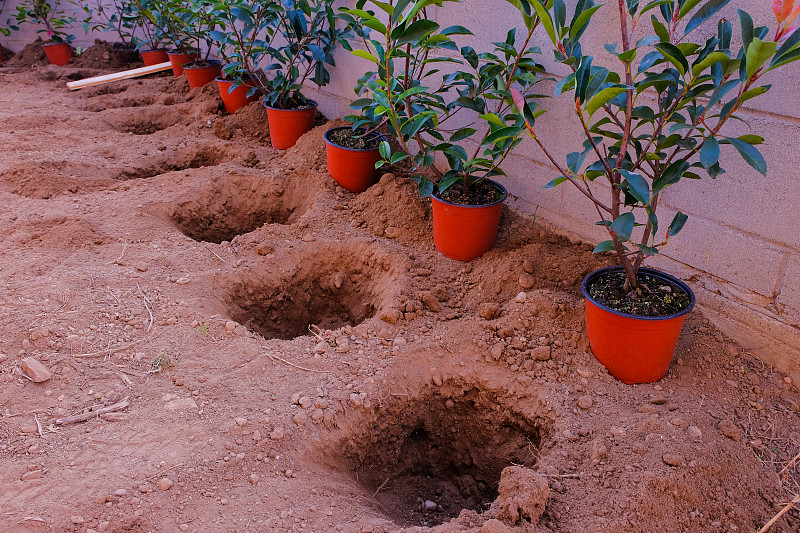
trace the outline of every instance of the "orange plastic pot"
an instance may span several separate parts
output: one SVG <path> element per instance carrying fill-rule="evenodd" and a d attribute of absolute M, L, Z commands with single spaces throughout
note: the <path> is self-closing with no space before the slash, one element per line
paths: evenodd
<path fill-rule="evenodd" d="M 288 149 L 295 145 L 298 139 L 305 133 L 313 128 L 316 110 L 318 103 L 312 100 L 307 101 L 312 107 L 301 109 L 280 109 L 265 105 L 267 111 L 270 136 L 273 147 L 277 149 Z"/>
<path fill-rule="evenodd" d="M 140 54 L 145 65 L 146 66 L 151 66 L 169 61 L 170 60 L 165 49 L 157 49 L 153 50 L 148 50 L 140 51 Z"/>
<path fill-rule="evenodd" d="M 679 286 L 690 298 L 690 304 L 680 312 L 663 317 L 637 316 L 613 310 L 593 300 L 589 294 L 588 288 L 599 277 L 607 273 L 620 271 L 622 267 L 609 267 L 593 271 L 583 280 L 582 291 L 586 301 L 586 330 L 591 350 L 598 361 L 617 379 L 627 384 L 652 383 L 664 377 L 669 369 L 686 315 L 692 310 L 695 304 L 695 296 L 687 284 L 672 276 L 649 268 L 641 268 L 639 272 Z"/>
<path fill-rule="evenodd" d="M 244 82 L 231 91 L 230 89 L 235 82 L 232 80 L 227 80 L 217 77 L 216 80 L 223 103 L 226 110 L 229 114 L 233 114 L 239 109 L 260 98 L 256 92 L 250 96 L 247 95 L 250 90 L 255 87 L 252 83 Z"/>
<path fill-rule="evenodd" d="M 494 246 L 503 204 L 508 195 L 506 189 L 502 185 L 490 180 L 486 180 L 501 193 L 501 198 L 492 204 L 479 206 L 461 205 L 448 202 L 432 195 L 434 244 L 437 249 L 448 258 L 463 261 L 468 261 L 478 258 Z"/>
<path fill-rule="evenodd" d="M 353 130 L 348 126 L 329 129 L 323 136 L 327 146 L 327 168 L 329 173 L 342 187 L 351 192 L 359 193 L 364 191 L 376 182 L 378 172 L 374 165 L 381 159 L 378 149 L 354 149 L 340 146 L 332 142 L 329 136 L 335 131 L 344 130 Z M 385 140 L 382 136 L 379 140 Z"/>
<path fill-rule="evenodd" d="M 173 73 L 176 78 L 183 74 L 183 65 L 195 60 L 199 55 L 196 53 L 187 54 L 177 51 L 168 51 L 167 54 L 169 60 L 172 66 Z"/>
<path fill-rule="evenodd" d="M 53 43 L 51 44 L 44 44 L 43 48 L 51 64 L 59 66 L 64 66 L 68 64 L 73 55 L 73 49 L 68 43 Z"/>
<path fill-rule="evenodd" d="M 221 75 L 221 62 L 217 60 L 205 60 L 201 66 L 198 66 L 194 63 L 188 63 L 183 66 L 189 85 L 190 89 L 202 87 L 211 82 Z"/>

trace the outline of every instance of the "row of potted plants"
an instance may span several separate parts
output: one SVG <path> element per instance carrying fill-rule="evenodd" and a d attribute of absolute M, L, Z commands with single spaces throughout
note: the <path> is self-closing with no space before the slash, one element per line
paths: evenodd
<path fill-rule="evenodd" d="M 737 9 L 737 37 L 732 23 L 719 15 L 730 0 L 617 0 L 619 41 L 605 46 L 615 68 L 602 67 L 581 45 L 584 34 L 605 32 L 596 14 L 601 7 L 592 0 L 579 0 L 569 18 L 565 0 L 506 0 L 519 11 L 519 25 L 484 51 L 457 42 L 473 32 L 462 26 L 442 27 L 427 15 L 431 6 L 442 8 L 459 0 L 358 0 L 353 8 L 332 9 L 332 0 L 221 0 L 209 3 L 132 1 L 137 13 L 182 54 L 186 69 L 213 67 L 214 75 L 189 84 L 206 83 L 219 74 L 231 85 L 222 95 L 240 94 L 242 103 L 260 96 L 267 108 L 273 145 L 280 150 L 291 146 L 312 126 L 316 103 L 302 93 L 308 80 L 321 87 L 329 83 L 334 49 L 338 43 L 371 66 L 357 81 L 349 126 L 326 132 L 329 173 L 345 188 L 360 193 L 376 180 L 376 169 L 389 165 L 402 166 L 433 204 L 434 244 L 445 256 L 467 262 L 493 247 L 506 189 L 493 178 L 504 175 L 501 165 L 528 133 L 533 140 L 526 148 L 538 150 L 558 172 L 546 189 L 569 182 L 592 205 L 609 236 L 594 252 L 613 252 L 619 266 L 589 274 L 581 287 L 587 302 L 587 331 L 592 351 L 614 376 L 629 384 L 659 380 L 668 370 L 683 321 L 695 302 L 691 289 L 677 278 L 642 267 L 645 260 L 658 254 L 688 221 L 680 211 L 666 223 L 657 216 L 662 192 L 683 180 L 722 176 L 721 159 L 734 150 L 757 172 L 766 174 L 766 162 L 756 147 L 764 138 L 754 134 L 732 136 L 724 126 L 738 117 L 744 103 L 770 90 L 759 82 L 764 75 L 800 58 L 800 34 L 790 26 L 800 11 L 793 0 L 773 0 L 777 30 L 756 26 L 748 13 Z M 559 103 L 567 100 L 584 142 L 561 162 L 552 144 L 564 142 L 538 135 L 536 121 L 545 111 L 537 86 L 546 72 L 535 59 L 541 52 L 532 42 L 547 40 L 563 75 L 554 81 Z M 224 65 L 210 60 L 211 47 L 216 47 Z"/>

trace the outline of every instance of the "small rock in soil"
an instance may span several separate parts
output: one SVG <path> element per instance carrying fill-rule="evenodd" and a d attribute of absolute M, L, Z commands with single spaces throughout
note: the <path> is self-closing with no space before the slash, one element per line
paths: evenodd
<path fill-rule="evenodd" d="M 379 317 L 381 320 L 390 324 L 394 324 L 398 322 L 402 317 L 402 313 L 397 309 L 391 309 L 382 311 Z"/>
<path fill-rule="evenodd" d="M 515 302 L 518 303 L 524 303 L 527 299 L 527 294 L 524 292 L 520 292 L 515 298 Z"/>
<path fill-rule="evenodd" d="M 284 430 L 281 428 L 275 428 L 270 434 L 270 439 L 275 441 L 279 441 L 283 440 L 284 436 Z"/>
<path fill-rule="evenodd" d="M 541 361 L 547 361 L 551 359 L 552 354 L 550 346 L 537 346 L 531 350 L 531 357 L 536 360 Z"/>
<path fill-rule="evenodd" d="M 518 466 L 506 467 L 502 472 L 499 487 L 499 495 L 492 507 L 497 509 L 496 517 L 500 520 L 511 524 L 515 524 L 521 521 L 526 521 L 536 525 L 544 512 L 549 496 L 549 486 L 545 477 L 529 469 Z"/>
<path fill-rule="evenodd" d="M 667 399 L 662 395 L 655 395 L 650 399 L 650 403 L 656 405 L 663 405 L 667 403 Z"/>
<path fill-rule="evenodd" d="M 48 380 L 51 378 L 52 374 L 48 368 L 32 357 L 28 357 L 21 360 L 22 368 L 26 375 L 30 377 L 33 382 L 43 382 Z"/>
<path fill-rule="evenodd" d="M 524 260 L 523 259 L 522 268 L 525 272 L 529 274 L 533 274 L 534 272 L 534 266 L 528 259 Z"/>
<path fill-rule="evenodd" d="M 685 459 L 681 454 L 668 452 L 668 453 L 663 454 L 662 459 L 664 463 L 670 466 L 677 467 L 683 466 L 685 463 Z"/>
<path fill-rule="evenodd" d="M 425 500 L 424 505 L 423 503 L 423 508 L 427 510 L 431 510 L 436 509 L 437 505 L 436 503 L 430 500 Z"/>
<path fill-rule="evenodd" d="M 170 411 L 174 411 L 194 408 L 198 407 L 195 401 L 191 398 L 183 398 L 181 399 L 176 399 L 168 402 L 164 405 L 164 409 Z"/>
<path fill-rule="evenodd" d="M 76 516 L 72 516 L 71 519 L 70 519 L 72 523 L 77 525 L 82 524 L 86 521 L 85 520 L 83 517 L 75 515 Z"/>
<path fill-rule="evenodd" d="M 535 286 L 536 282 L 534 277 L 527 274 L 520 276 L 518 283 L 522 289 L 530 289 Z"/>
<path fill-rule="evenodd" d="M 385 229 L 384 234 L 387 238 L 391 239 L 395 239 L 401 236 L 402 232 L 399 228 L 392 226 L 390 226 Z"/>
<path fill-rule="evenodd" d="M 428 291 L 423 291 L 419 293 L 419 298 L 422 302 L 424 306 L 434 313 L 437 313 L 441 311 L 441 307 L 438 299 L 434 296 L 432 292 Z"/>
<path fill-rule="evenodd" d="M 174 484 L 169 478 L 165 477 L 160 479 L 157 483 L 158 488 L 162 491 L 166 491 L 170 489 Z"/>
<path fill-rule="evenodd" d="M 237 426 L 245 426 L 247 423 L 248 422 L 246 418 L 242 417 L 236 417 L 235 420 L 235 424 L 236 422 Z"/>
<path fill-rule="evenodd" d="M 481 528 L 480 533 L 509 533 L 513 531 L 497 519 L 491 519 L 485 522 Z"/>
<path fill-rule="evenodd" d="M 741 434 L 739 429 L 732 421 L 728 420 L 724 420 L 719 423 L 718 428 L 721 434 L 730 439 L 736 442 L 741 442 Z"/>
<path fill-rule="evenodd" d="M 689 426 L 687 429 L 687 434 L 692 440 L 697 441 L 701 440 L 702 438 L 702 431 L 699 427 L 695 426 Z"/>
<path fill-rule="evenodd" d="M 479 311 L 479 316 L 487 320 L 491 320 L 496 318 L 500 316 L 501 311 L 500 306 L 496 303 L 489 302 L 480 304 Z"/>
<path fill-rule="evenodd" d="M 145 262 L 138 262 L 136 265 L 136 269 L 140 272 L 145 272 L 149 269 L 149 265 Z"/>
<path fill-rule="evenodd" d="M 306 396 L 304 396 L 300 398 L 298 402 L 302 409 L 308 409 L 312 407 L 313 405 L 313 401 L 310 397 Z"/>
<path fill-rule="evenodd" d="M 588 395 L 585 395 L 578 398 L 577 403 L 578 407 L 585 410 L 590 409 L 593 405 L 593 401 L 592 397 Z"/>
<path fill-rule="evenodd" d="M 6 354 L 0 353 L 0 363 L 1 363 L 7 360 L 8 356 Z"/>

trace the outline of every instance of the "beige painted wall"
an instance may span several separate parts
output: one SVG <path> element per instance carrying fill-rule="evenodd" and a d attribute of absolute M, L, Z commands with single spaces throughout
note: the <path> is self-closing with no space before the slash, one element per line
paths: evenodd
<path fill-rule="evenodd" d="M 800 141 L 800 61 L 764 81 L 777 85 L 765 96 L 747 103 L 751 105 L 741 113 L 746 123 L 734 123 L 728 131 L 733 134 L 751 132 L 763 135 L 767 140 L 760 148 L 770 168 L 766 179 L 746 165 L 732 149 L 727 149 L 726 173 L 716 180 L 686 181 L 667 190 L 662 200 L 664 220 L 678 208 L 691 216 L 681 235 L 675 238 L 659 257 L 648 263 L 690 281 L 707 316 L 748 350 L 800 381 L 800 206 Z M 606 238 L 595 225 L 591 206 L 567 183 L 551 191 L 540 188 L 556 175 L 530 140 L 526 140 L 508 161 L 506 185 L 516 198 L 512 204 L 592 243 Z M 433 17 L 444 26 L 462 24 L 477 34 L 458 43 L 485 50 L 488 42 L 502 40 L 509 28 L 519 22 L 518 14 L 504 0 L 462 0 L 461 4 L 433 9 Z M 321 110 L 329 117 L 349 114 L 348 103 L 355 97 L 352 89 L 354 82 L 370 65 L 340 50 L 330 86 L 312 93 L 320 100 Z M 569 112 L 564 98 L 543 102 L 548 112 L 537 121 L 537 129 L 559 155 L 578 149 L 581 134 Z M 598 12 L 598 26 L 605 29 L 585 37 L 585 48 L 602 65 L 614 67 L 602 43 L 617 41 L 617 4 L 611 0 Z M 733 0 L 723 14 L 736 22 L 735 8 L 747 9 L 758 25 L 776 26 L 768 3 L 758 0 Z M 541 31 L 535 41 L 545 52 L 539 60 L 556 76 L 565 72 L 552 59 L 546 36 Z M 0 37 L 0 43 L 16 51 L 35 37 L 30 27 L 8 39 Z M 91 44 L 94 37 L 77 39 L 78 45 Z M 10 0 L 0 20 L 15 2 Z M 542 90 L 552 95 L 551 85 Z"/>

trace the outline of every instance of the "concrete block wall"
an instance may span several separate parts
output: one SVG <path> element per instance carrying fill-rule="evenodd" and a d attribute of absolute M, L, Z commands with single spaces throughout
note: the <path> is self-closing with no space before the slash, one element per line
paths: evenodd
<path fill-rule="evenodd" d="M 730 122 L 728 134 L 757 133 L 767 140 L 760 147 L 769 169 L 766 179 L 744 163 L 731 147 L 723 147 L 723 166 L 727 172 L 716 179 L 687 180 L 663 193 L 661 220 L 671 220 L 671 214 L 680 209 L 690 217 L 681 234 L 672 240 L 662 254 L 647 263 L 691 282 L 705 314 L 746 349 L 800 381 L 800 180 L 797 175 L 800 170 L 800 61 L 764 78 L 763 82 L 775 84 L 766 96 L 749 101 L 741 114 L 745 122 Z M 594 225 L 596 214 L 588 201 L 568 184 L 544 191 L 540 188 L 557 174 L 530 139 L 526 139 L 507 161 L 505 184 L 515 197 L 511 204 L 591 243 L 606 239 L 603 230 Z M 475 36 L 460 38 L 459 45 L 470 45 L 480 52 L 489 49 L 491 41 L 503 40 L 509 28 L 522 25 L 516 10 L 502 0 L 465 0 L 430 10 L 430 15 L 443 26 L 461 24 L 475 31 Z M 371 64 L 340 49 L 330 86 L 309 92 L 320 101 L 320 109 L 329 117 L 348 115 L 355 81 Z M 583 135 L 572 115 L 567 98 L 561 97 L 542 101 L 548 112 L 537 121 L 537 132 L 560 158 L 579 147 Z M 602 44 L 619 40 L 617 3 L 608 1 L 597 14 L 598 30 L 585 36 L 585 51 L 594 55 L 598 64 L 617 68 Z M 733 0 L 722 13 L 734 23 L 734 36 L 738 32 L 736 10 L 741 7 L 752 15 L 756 24 L 776 28 L 770 4 L 756 0 Z M 555 78 L 565 74 L 564 67 L 555 63 L 544 31 L 540 28 L 533 42 L 544 50 L 540 60 Z M 31 27 L 8 38 L 0 38 L 0 43 L 16 51 L 36 37 Z M 17 1 L 8 0 L 0 21 L 4 20 Z M 75 40 L 81 46 L 92 44 L 95 35 Z M 541 84 L 542 93 L 552 94 L 552 84 Z M 567 0 L 569 17 L 576 0 Z"/>

